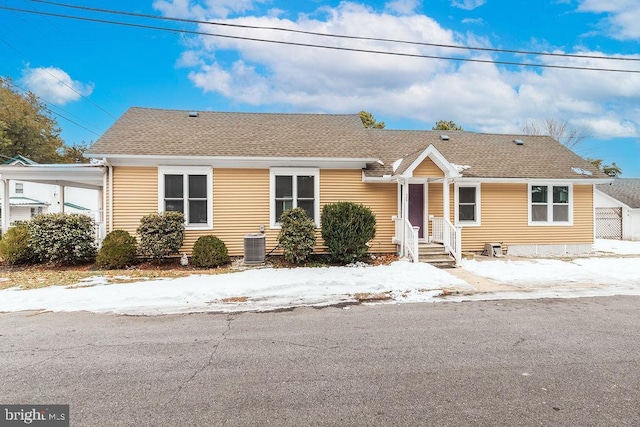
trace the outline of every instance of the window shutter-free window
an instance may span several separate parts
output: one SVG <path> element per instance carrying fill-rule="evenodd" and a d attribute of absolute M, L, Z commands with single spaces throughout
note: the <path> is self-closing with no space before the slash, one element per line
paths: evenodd
<path fill-rule="evenodd" d="M 298 207 L 304 209 L 308 216 L 319 226 L 319 169 L 313 168 L 286 168 L 272 168 L 270 171 L 270 198 L 271 210 L 270 215 L 271 227 L 275 228 L 279 228 L 279 220 L 284 211 Z"/>
<path fill-rule="evenodd" d="M 458 198 L 459 202 L 458 213 L 458 221 L 476 221 L 476 187 L 459 187 L 458 190 L 459 191 Z"/>
<path fill-rule="evenodd" d="M 213 226 L 211 215 L 212 203 L 211 187 L 212 175 L 212 169 L 208 167 L 190 167 L 162 166 L 158 168 L 159 178 L 159 211 L 175 211 L 182 212 L 185 216 L 186 227 L 199 228 L 209 228 Z"/>
<path fill-rule="evenodd" d="M 535 225 L 567 225 L 572 223 L 571 207 L 572 199 L 571 201 L 572 187 L 569 185 L 530 185 L 530 224 Z"/>

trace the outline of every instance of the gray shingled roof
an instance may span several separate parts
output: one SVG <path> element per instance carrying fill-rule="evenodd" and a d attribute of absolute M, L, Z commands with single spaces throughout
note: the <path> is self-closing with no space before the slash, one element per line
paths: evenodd
<path fill-rule="evenodd" d="M 87 151 L 90 156 L 130 155 L 234 157 L 252 157 L 373 158 L 382 160 L 383 164 L 371 163 L 365 171 L 365 176 L 376 177 L 393 174 L 392 164 L 399 159 L 404 159 L 395 174 L 402 173 L 432 143 L 450 163 L 470 167 L 461 173 L 467 177 L 574 179 L 608 178 L 598 169 L 548 136 L 502 135 L 455 131 L 446 132 L 450 138 L 447 142 L 440 139 L 441 131 L 413 131 L 365 129 L 358 115 L 244 113 L 199 112 L 198 117 L 189 117 L 188 111 L 135 108 L 131 108 Z M 589 176 L 577 173 L 571 168 L 578 168 L 591 172 Z M 524 140 L 524 146 L 515 145 L 514 139 Z"/>
<path fill-rule="evenodd" d="M 354 158 L 353 146 L 366 145 L 367 134 L 358 115 L 242 113 L 199 112 L 197 117 L 189 117 L 189 111 L 136 108 L 129 108 L 89 150 L 87 154 L 122 155 L 200 156 L 263 157 L 311 157 Z"/>
<path fill-rule="evenodd" d="M 456 131 L 446 131 L 449 140 L 441 140 L 442 131 L 418 131 L 370 130 L 374 145 L 381 147 L 379 154 L 385 162 L 384 174 L 392 174 L 392 162 L 400 158 L 404 160 L 396 173 L 402 173 L 429 145 L 433 145 L 450 163 L 461 166 L 470 166 L 460 173 L 466 177 L 582 179 L 607 177 L 594 166 L 548 136 L 507 135 L 503 134 L 484 134 Z M 574 172 L 573 168 L 578 168 L 589 172 L 593 175 L 585 175 Z M 380 167 L 373 167 L 372 176 L 380 173 Z M 513 142 L 518 138 L 525 143 L 519 146 Z M 389 162 L 383 159 L 394 159 Z"/>
<path fill-rule="evenodd" d="M 615 180 L 610 184 L 603 184 L 597 185 L 597 188 L 604 193 L 634 209 L 640 208 L 640 178 L 620 178 Z"/>

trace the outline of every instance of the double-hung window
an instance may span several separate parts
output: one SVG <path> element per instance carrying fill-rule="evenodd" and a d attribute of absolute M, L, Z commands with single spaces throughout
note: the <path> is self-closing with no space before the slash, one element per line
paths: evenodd
<path fill-rule="evenodd" d="M 455 216 L 456 224 L 463 225 L 480 225 L 480 184 L 468 184 L 462 183 L 455 186 Z"/>
<path fill-rule="evenodd" d="M 569 185 L 536 185 L 534 184 L 529 186 L 529 199 L 530 203 L 529 216 L 529 223 L 532 225 L 570 225 L 572 221 L 572 217 L 571 213 L 572 207 L 572 187 Z"/>
<path fill-rule="evenodd" d="M 298 207 L 303 208 L 319 227 L 319 173 L 318 169 L 310 168 L 273 168 L 271 171 L 271 183 L 270 188 L 271 198 L 271 223 L 272 227 L 278 227 L 279 219 L 283 212 Z"/>
<path fill-rule="evenodd" d="M 212 171 L 211 167 L 159 167 L 159 211 L 175 211 L 182 212 L 185 216 L 185 223 L 188 228 L 212 228 L 212 199 L 211 195 Z"/>

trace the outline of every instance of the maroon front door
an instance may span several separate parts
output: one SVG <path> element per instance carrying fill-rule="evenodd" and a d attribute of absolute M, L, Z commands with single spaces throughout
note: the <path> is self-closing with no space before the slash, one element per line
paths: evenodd
<path fill-rule="evenodd" d="M 425 225 L 424 222 L 424 191 L 423 184 L 409 184 L 409 215 L 408 215 L 410 223 L 414 226 L 420 227 L 419 232 L 419 238 L 423 238 Z"/>

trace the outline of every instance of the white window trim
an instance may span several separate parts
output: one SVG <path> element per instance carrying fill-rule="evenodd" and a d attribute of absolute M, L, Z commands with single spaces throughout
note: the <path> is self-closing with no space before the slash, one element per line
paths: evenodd
<path fill-rule="evenodd" d="M 314 176 L 314 210 L 315 224 L 318 229 L 320 226 L 320 170 L 317 168 L 270 168 L 270 196 L 269 200 L 270 218 L 270 229 L 279 229 L 281 228 L 280 224 L 276 222 L 275 213 L 275 206 L 274 202 L 275 198 L 275 176 Z M 294 193 L 294 207 L 296 207 L 297 185 L 297 180 L 293 179 Z"/>
<path fill-rule="evenodd" d="M 528 184 L 528 204 L 527 208 L 528 212 L 528 226 L 573 226 L 573 208 L 574 204 L 573 199 L 574 195 L 573 188 L 573 184 L 569 183 L 547 182 L 534 182 Z M 531 194 L 533 186 L 545 186 L 548 188 L 547 192 L 548 196 L 547 211 L 547 221 L 532 221 L 532 198 Z M 568 215 L 569 221 L 553 221 L 553 186 L 558 187 L 568 187 L 569 192 Z"/>
<path fill-rule="evenodd" d="M 182 175 L 186 177 L 189 175 L 206 175 L 207 183 L 207 224 L 188 224 L 188 212 L 185 212 L 185 230 L 206 230 L 213 229 L 213 193 L 212 189 L 213 179 L 213 169 L 209 167 L 173 166 L 158 166 L 158 212 L 164 212 L 164 175 Z M 188 211 L 188 193 L 185 192 L 185 211 Z M 188 179 L 184 180 L 185 189 L 186 191 Z"/>
<path fill-rule="evenodd" d="M 468 226 L 471 227 L 476 227 L 481 226 L 481 184 L 479 183 L 463 182 L 465 183 L 455 183 L 454 200 L 454 225 L 464 227 Z M 459 187 L 474 187 L 476 192 L 476 202 L 475 221 L 459 221 Z"/>

